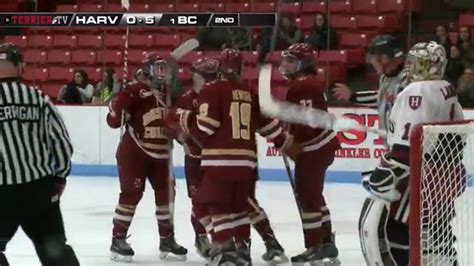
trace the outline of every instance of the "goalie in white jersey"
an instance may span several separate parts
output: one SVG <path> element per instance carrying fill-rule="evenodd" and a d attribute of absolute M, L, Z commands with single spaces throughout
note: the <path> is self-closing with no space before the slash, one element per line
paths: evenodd
<path fill-rule="evenodd" d="M 391 112 L 387 139 L 390 151 L 383 156 L 378 166 L 370 175 L 365 177 L 363 182 L 364 186 L 376 200 L 365 203 L 363 208 L 359 225 L 360 240 L 363 253 L 368 265 L 408 265 L 409 261 L 408 246 L 409 246 L 408 223 L 409 190 L 408 186 L 409 172 L 410 133 L 418 124 L 429 123 L 455 121 L 463 119 L 462 109 L 458 102 L 455 88 L 449 82 L 442 80 L 447 62 L 446 53 L 443 47 L 433 42 L 429 43 L 418 43 L 409 51 L 405 65 L 410 83 L 398 96 Z M 451 235 L 445 243 L 438 243 L 438 247 L 430 247 L 430 250 L 423 251 L 431 256 L 439 256 L 439 254 L 456 254 L 453 245 L 455 238 L 452 234 L 450 224 L 441 224 L 438 231 Z M 457 265 L 455 255 L 443 261 L 449 261 L 449 265 Z"/>

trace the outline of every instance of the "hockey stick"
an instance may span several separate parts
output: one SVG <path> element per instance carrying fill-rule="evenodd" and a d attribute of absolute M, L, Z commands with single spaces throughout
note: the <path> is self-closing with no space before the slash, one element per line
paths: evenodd
<path fill-rule="evenodd" d="M 177 61 L 190 52 L 194 50 L 198 47 L 199 47 L 199 41 L 195 39 L 189 39 L 183 43 L 172 52 L 170 56 L 175 60 Z"/>
<path fill-rule="evenodd" d="M 260 70 L 259 79 L 258 92 L 259 90 L 259 103 L 263 113 L 266 113 L 262 110 L 268 107 L 272 107 L 271 105 L 265 105 L 269 98 L 272 98 L 270 90 L 271 78 L 271 65 L 265 63 Z M 292 190 L 298 209 L 299 214 L 301 219 L 302 213 L 301 204 L 299 200 L 298 196 L 296 192 L 296 186 L 291 169 L 287 156 L 283 154 L 282 157 L 284 162 L 285 168 Z M 265 106 L 262 106 L 263 103 Z M 263 102 L 262 100 L 263 97 Z"/>
<path fill-rule="evenodd" d="M 123 89 L 126 85 L 127 80 L 128 76 L 128 53 L 129 39 L 130 31 L 128 25 L 126 28 L 126 37 L 124 47 L 124 51 L 123 58 L 124 62 L 123 69 L 124 70 L 122 80 L 122 87 Z M 121 115 L 120 137 L 120 143 L 122 139 L 125 129 L 125 118 L 126 114 L 125 110 L 122 110 Z M 122 0 L 121 3 L 122 7 L 126 9 L 126 12 L 128 12 L 130 7 L 130 3 L 129 0 Z"/>
<path fill-rule="evenodd" d="M 301 218 L 302 216 L 302 209 L 300 201 L 298 195 L 296 191 L 296 187 L 295 180 L 292 173 L 291 168 L 289 163 L 288 158 L 286 155 L 282 155 L 283 161 L 284 161 L 285 169 L 287 173 L 287 176 L 289 180 L 296 203 L 298 208 L 298 211 Z"/>
<path fill-rule="evenodd" d="M 271 80 L 272 68 L 271 64 L 263 64 L 260 69 L 258 84 L 259 105 L 262 113 L 270 117 L 278 118 L 279 120 L 287 122 L 305 125 L 315 128 L 321 128 L 339 131 L 355 130 L 369 132 L 384 136 L 386 135 L 386 132 L 381 131 L 361 125 L 355 120 L 339 116 L 320 110 L 313 108 L 287 102 L 278 101 L 273 98 L 271 94 Z"/>
<path fill-rule="evenodd" d="M 172 206 L 169 206 L 173 224 L 174 224 L 174 218 L 175 206 L 174 202 L 175 194 L 176 189 L 173 186 L 173 182 L 174 184 L 176 179 L 175 177 L 173 167 L 174 167 L 173 160 L 173 141 L 171 138 L 170 145 L 168 151 L 169 157 L 168 161 L 169 173 L 169 201 Z M 189 39 L 183 43 L 172 52 L 170 56 L 171 60 L 167 60 L 172 64 L 174 71 L 177 69 L 177 61 L 190 52 L 195 49 L 199 46 L 199 42 L 195 39 Z M 166 107 L 170 108 L 172 106 L 171 91 L 170 89 L 166 89 Z"/>

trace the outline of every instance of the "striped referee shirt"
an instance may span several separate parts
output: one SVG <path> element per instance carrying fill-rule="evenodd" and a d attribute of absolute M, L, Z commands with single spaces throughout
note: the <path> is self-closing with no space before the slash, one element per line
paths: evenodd
<path fill-rule="evenodd" d="M 48 176 L 54 176 L 65 178 L 69 175 L 71 168 L 71 158 L 73 150 L 67 130 L 61 116 L 55 106 L 50 102 L 49 98 L 36 89 L 29 87 L 15 79 L 0 79 L 0 185 L 12 185 L 26 183 Z"/>

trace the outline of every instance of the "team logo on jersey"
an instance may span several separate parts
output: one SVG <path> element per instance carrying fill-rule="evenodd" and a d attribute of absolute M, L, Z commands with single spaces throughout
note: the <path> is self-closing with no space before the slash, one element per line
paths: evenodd
<path fill-rule="evenodd" d="M 144 89 L 141 89 L 139 92 L 139 96 L 142 98 L 146 98 L 151 96 L 155 93 L 152 91 L 148 91 Z"/>
<path fill-rule="evenodd" d="M 422 100 L 422 96 L 410 96 L 409 99 L 409 104 L 410 108 L 414 109 L 412 110 L 417 110 L 421 105 Z"/>

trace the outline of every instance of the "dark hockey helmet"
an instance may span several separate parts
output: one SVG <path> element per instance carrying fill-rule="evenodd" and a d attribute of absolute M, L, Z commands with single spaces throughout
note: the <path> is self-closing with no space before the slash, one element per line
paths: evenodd
<path fill-rule="evenodd" d="M 311 45 L 306 43 L 295 43 L 281 53 L 282 59 L 280 65 L 279 70 L 285 77 L 289 77 L 302 72 L 314 72 L 315 64 L 315 52 Z"/>
<path fill-rule="evenodd" d="M 203 77 L 207 82 L 216 79 L 219 69 L 219 61 L 216 59 L 205 57 L 194 61 L 191 67 L 191 72 L 195 73 Z"/>
<path fill-rule="evenodd" d="M 367 49 L 367 53 L 370 55 L 387 55 L 391 58 L 404 56 L 404 53 L 400 41 L 396 38 L 390 35 L 378 35 L 372 39 Z"/>
<path fill-rule="evenodd" d="M 5 44 L 0 44 L 0 60 L 5 60 L 9 61 L 15 65 L 16 66 L 22 62 L 22 54 L 20 51 L 14 44 L 10 43 L 3 43 Z"/>
<path fill-rule="evenodd" d="M 219 68 L 221 72 L 221 73 L 226 74 L 240 74 L 242 69 L 243 57 L 239 50 L 235 49 L 225 48 L 227 49 L 222 50 L 218 57 L 219 63 Z"/>
<path fill-rule="evenodd" d="M 154 81 L 160 81 L 164 80 L 167 74 L 167 62 L 161 56 L 154 52 L 148 52 L 147 54 L 146 52 L 142 62 L 143 64 L 143 72 L 145 76 L 146 77 Z"/>

